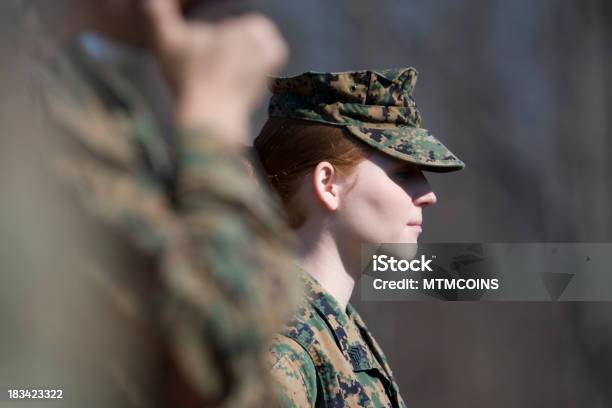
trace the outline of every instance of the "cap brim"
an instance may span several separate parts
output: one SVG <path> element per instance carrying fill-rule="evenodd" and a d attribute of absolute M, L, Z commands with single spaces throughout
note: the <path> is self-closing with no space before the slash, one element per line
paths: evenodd
<path fill-rule="evenodd" d="M 426 171 L 439 172 L 449 172 L 463 169 L 466 165 L 426 129 L 404 126 L 382 127 L 378 128 L 346 125 L 347 130 L 356 137 L 380 151 L 400 160 L 414 164 Z"/>

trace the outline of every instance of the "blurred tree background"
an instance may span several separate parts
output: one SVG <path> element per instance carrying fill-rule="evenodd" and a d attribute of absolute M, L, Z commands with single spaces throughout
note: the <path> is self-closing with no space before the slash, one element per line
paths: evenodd
<path fill-rule="evenodd" d="M 464 172 L 428 176 L 440 202 L 425 212 L 424 242 L 600 242 L 612 240 L 612 80 L 612 3 L 608 0 L 419 0 L 310 0 L 306 1 L 256 0 L 252 4 L 278 22 L 291 47 L 291 57 L 285 73 L 290 75 L 309 70 L 323 71 L 412 66 L 420 72 L 415 97 L 425 124 L 468 164 Z M 386 303 L 360 302 L 357 289 L 354 302 L 387 353 L 407 404 L 416 407 L 612 407 L 612 303 Z M 263 108 L 257 119 L 256 132 L 266 118 Z"/>

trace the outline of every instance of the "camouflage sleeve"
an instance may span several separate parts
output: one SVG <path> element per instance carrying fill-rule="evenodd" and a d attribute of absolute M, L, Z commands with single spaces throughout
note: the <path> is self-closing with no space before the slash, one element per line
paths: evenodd
<path fill-rule="evenodd" d="M 266 345 L 271 335 L 281 328 L 286 316 L 292 311 L 299 287 L 291 281 L 293 240 L 280 215 L 280 206 L 248 167 L 244 152 L 225 144 L 223 135 L 216 135 L 209 129 L 175 129 L 170 133 L 160 122 L 141 93 L 124 73 L 107 64 L 93 63 L 79 49 L 60 51 L 41 59 L 38 86 L 43 116 L 48 120 L 52 149 L 44 154 L 62 187 L 67 187 L 85 221 L 84 228 L 94 241 L 78 261 L 93 266 L 88 269 L 78 267 L 91 287 L 90 293 L 101 293 L 100 310 L 112 309 L 107 321 L 121 322 L 126 339 L 135 338 L 134 331 L 141 331 L 129 354 L 142 355 L 141 361 L 163 360 L 163 373 L 151 370 L 151 376 L 170 383 L 157 388 L 170 399 L 188 394 L 205 406 L 270 406 L 271 380 L 265 364 Z M 137 382 L 143 372 L 118 376 Z M 142 352 L 154 343 L 153 358 Z M 104 364 L 111 360 L 100 354 L 98 361 Z M 135 362 L 135 370 L 146 366 Z"/>
<path fill-rule="evenodd" d="M 165 278 L 170 289 L 169 318 L 171 343 L 181 368 L 204 394 L 218 395 L 224 390 L 233 389 L 231 399 L 236 406 L 255 406 L 261 403 L 262 392 L 271 388 L 261 353 L 269 336 L 279 330 L 298 296 L 290 275 L 292 240 L 279 214 L 277 203 L 250 171 L 243 152 L 228 146 L 220 139 L 205 131 L 183 130 L 180 134 L 176 207 L 180 218 L 181 230 L 185 235 L 183 245 L 175 246 L 182 240 L 171 240 L 175 247 L 167 250 Z M 211 372 L 218 376 L 216 390 L 208 389 L 211 385 Z"/>
<path fill-rule="evenodd" d="M 295 341 L 285 336 L 279 335 L 275 335 L 269 347 L 269 353 L 268 357 L 273 379 L 275 381 L 278 398 L 282 407 L 289 408 L 314 407 L 317 398 L 316 375 L 316 371 L 313 363 L 307 352 Z"/>
<path fill-rule="evenodd" d="M 284 241 L 287 237 L 287 228 L 279 215 L 280 208 L 276 201 L 272 199 L 272 193 L 266 189 L 249 168 L 247 158 L 244 152 L 235 147 L 227 145 L 220 136 L 212 134 L 204 130 L 180 130 L 178 197 L 179 207 L 183 215 L 191 217 L 201 213 L 203 203 L 211 204 L 214 200 L 224 206 L 224 211 L 241 215 L 240 219 L 249 221 L 249 227 L 258 234 L 267 235 L 283 247 L 287 247 L 290 241 Z M 225 207 L 232 204 L 232 208 Z"/>

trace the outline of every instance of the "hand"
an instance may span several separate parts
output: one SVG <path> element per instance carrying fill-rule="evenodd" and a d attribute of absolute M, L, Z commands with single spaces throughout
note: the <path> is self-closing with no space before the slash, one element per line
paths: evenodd
<path fill-rule="evenodd" d="M 182 17 L 177 0 L 146 0 L 145 11 L 151 23 L 153 46 L 164 74 L 174 93 L 176 119 L 182 126 L 211 128 L 230 143 L 240 144 L 246 142 L 250 115 L 263 94 L 267 78 L 281 67 L 287 56 L 287 46 L 273 23 L 261 15 L 252 14 L 225 20 L 217 24 L 187 21 Z"/>

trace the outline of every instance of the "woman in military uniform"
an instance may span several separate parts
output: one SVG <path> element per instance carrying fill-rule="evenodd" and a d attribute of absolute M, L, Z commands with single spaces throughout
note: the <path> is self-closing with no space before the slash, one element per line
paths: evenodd
<path fill-rule="evenodd" d="M 421 119 L 412 96 L 417 74 L 413 68 L 335 73 L 306 73 L 292 78 L 276 78 L 271 84 L 272 97 L 269 108 L 270 117 L 254 145 L 265 172 L 284 203 L 290 225 L 295 232 L 301 245 L 297 265 L 306 289 L 303 305 L 283 330 L 274 337 L 269 350 L 273 375 L 278 383 L 281 402 L 288 407 L 342 406 L 401 407 L 405 406 L 384 353 L 349 300 L 360 270 L 360 247 L 362 243 L 416 243 L 421 230 L 422 209 L 435 203 L 436 198 L 423 175 L 423 171 L 449 172 L 463 168 L 464 164 L 421 125 Z"/>

